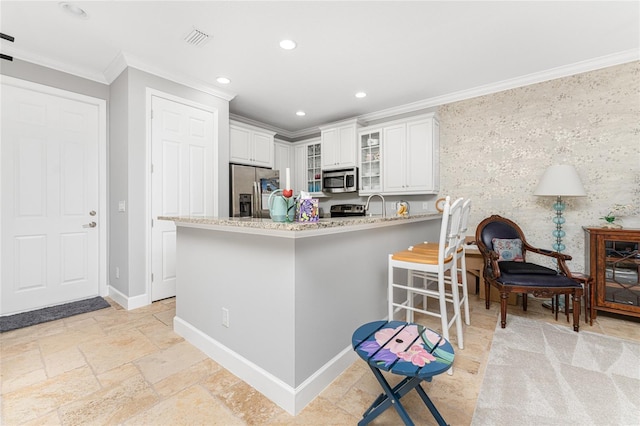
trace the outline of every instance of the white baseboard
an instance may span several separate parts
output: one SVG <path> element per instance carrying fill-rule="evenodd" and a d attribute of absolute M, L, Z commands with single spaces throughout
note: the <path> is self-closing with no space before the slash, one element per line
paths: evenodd
<path fill-rule="evenodd" d="M 300 385 L 294 388 L 267 371 L 208 336 L 185 321 L 176 316 L 174 320 L 174 331 L 202 351 L 219 364 L 250 385 L 292 415 L 296 415 L 309 403 L 314 399 L 357 358 L 350 346 L 344 349 Z"/>
<path fill-rule="evenodd" d="M 110 285 L 108 288 L 108 296 L 115 302 L 126 310 L 130 310 L 146 306 L 150 304 L 148 298 L 146 294 L 141 295 L 132 297 L 128 297 Z"/>

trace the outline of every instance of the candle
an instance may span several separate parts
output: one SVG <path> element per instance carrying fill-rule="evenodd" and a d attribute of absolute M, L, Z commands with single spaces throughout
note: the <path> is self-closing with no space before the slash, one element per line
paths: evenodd
<path fill-rule="evenodd" d="M 291 189 L 290 180 L 290 169 L 288 168 L 286 168 L 286 175 L 285 188 L 283 189 Z"/>

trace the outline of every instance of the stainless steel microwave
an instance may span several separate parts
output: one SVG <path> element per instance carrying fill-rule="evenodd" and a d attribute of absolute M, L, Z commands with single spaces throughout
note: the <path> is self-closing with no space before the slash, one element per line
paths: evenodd
<path fill-rule="evenodd" d="M 322 171 L 322 191 L 329 193 L 341 193 L 356 192 L 358 183 L 358 170 L 357 166 L 352 168 Z"/>

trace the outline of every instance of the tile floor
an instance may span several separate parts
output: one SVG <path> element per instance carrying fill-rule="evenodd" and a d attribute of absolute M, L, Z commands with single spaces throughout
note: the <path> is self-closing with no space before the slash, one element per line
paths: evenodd
<path fill-rule="evenodd" d="M 113 303 L 111 308 L 5 333 L 0 335 L 1 377 L 1 425 L 215 425 L 356 425 L 364 411 L 380 392 L 379 386 L 361 359 L 355 362 L 296 417 L 290 415 L 172 332 L 172 321 L 175 311 L 175 299 L 169 299 L 132 311 L 126 311 Z M 455 371 L 452 377 L 444 374 L 423 385 L 447 422 L 453 425 L 470 425 L 482 380 L 500 307 L 494 302 L 490 310 L 484 310 L 484 301 L 471 295 L 471 325 L 464 328 L 465 350 L 456 349 Z M 582 323 L 581 329 L 640 341 L 639 322 L 600 315 L 592 327 Z M 402 399 L 416 424 L 431 425 L 435 422 L 414 391 Z M 526 313 L 516 306 L 509 306 L 509 315 L 519 315 L 543 321 L 554 322 L 553 315 L 542 307 L 539 300 L 532 300 Z M 378 425 L 396 425 L 402 422 L 394 410 L 389 409 L 371 424 Z M 422 317 L 415 320 L 435 329 L 439 329 L 439 319 Z M 562 316 L 558 322 L 569 326 Z"/>

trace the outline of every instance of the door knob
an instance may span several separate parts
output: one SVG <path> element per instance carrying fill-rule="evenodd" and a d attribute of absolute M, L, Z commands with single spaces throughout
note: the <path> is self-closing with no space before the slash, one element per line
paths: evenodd
<path fill-rule="evenodd" d="M 90 217 L 91 216 L 95 216 L 96 214 L 96 212 L 92 210 L 92 211 L 89 212 Z"/>
<path fill-rule="evenodd" d="M 83 225 L 83 228 L 95 228 L 97 226 L 96 222 L 91 222 L 88 224 Z"/>

